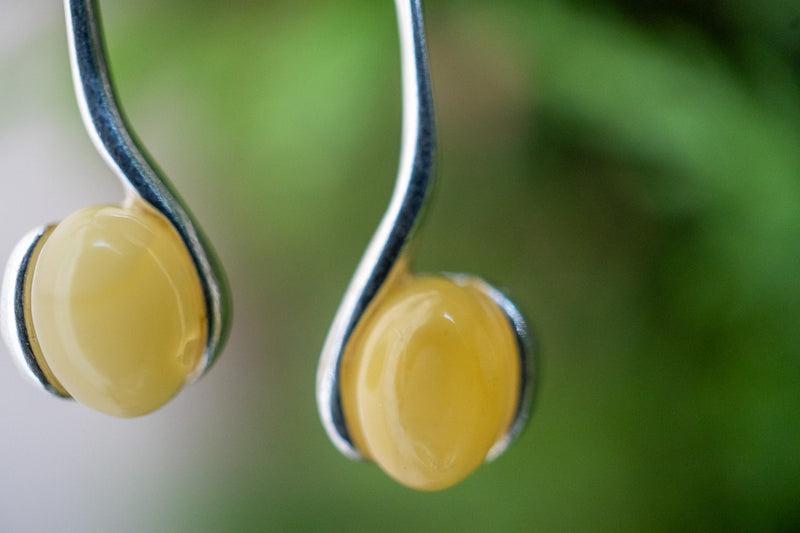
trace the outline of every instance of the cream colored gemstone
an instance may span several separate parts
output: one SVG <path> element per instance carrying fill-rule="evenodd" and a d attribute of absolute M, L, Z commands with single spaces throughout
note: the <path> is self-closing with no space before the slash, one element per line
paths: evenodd
<path fill-rule="evenodd" d="M 437 490 L 451 486 L 464 478 L 482 463 L 493 444 L 507 432 L 518 406 L 520 381 L 520 363 L 516 339 L 505 314 L 491 299 L 472 285 L 461 286 L 446 278 L 405 276 L 383 292 L 354 332 L 343 356 L 340 378 L 342 401 L 348 428 L 358 449 L 399 482 L 419 490 Z"/>
<path fill-rule="evenodd" d="M 101 412 L 118 417 L 131 417 L 146 414 L 162 406 L 183 387 L 189 374 L 198 366 L 204 350 L 206 338 L 206 311 L 199 278 L 188 251 L 175 230 L 163 216 L 149 207 L 138 203 L 130 206 L 92 206 L 74 213 L 58 224 L 43 246 L 34 268 L 30 302 L 33 327 L 47 365 L 69 394 L 77 400 Z"/>

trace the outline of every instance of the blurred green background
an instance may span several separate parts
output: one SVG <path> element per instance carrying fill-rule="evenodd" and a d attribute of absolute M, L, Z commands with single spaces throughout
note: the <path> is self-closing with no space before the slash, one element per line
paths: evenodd
<path fill-rule="evenodd" d="M 530 318 L 541 348 L 539 388 L 528 428 L 506 454 L 449 491 L 420 494 L 397 485 L 374 466 L 350 463 L 330 445 L 317 419 L 313 388 L 317 357 L 338 302 L 391 194 L 398 155 L 400 118 L 399 61 L 393 4 L 374 0 L 289 2 L 101 1 L 113 74 L 132 125 L 198 216 L 227 267 L 236 303 L 230 344 L 211 373 L 164 409 L 139 421 L 115 421 L 20 386 L 9 362 L 3 362 L 0 444 L 0 531 L 224 531 L 795 531 L 800 529 L 800 107 L 800 5 L 790 0 L 671 1 L 429 0 L 425 4 L 439 136 L 438 179 L 416 258 L 417 270 L 476 272 L 505 290 Z M 29 228 L 93 202 L 118 200 L 118 188 L 87 141 L 72 96 L 60 10 L 1 0 L 7 30 L 24 19 L 31 29 L 5 41 L 0 63 L 0 141 L 4 252 Z M 41 177 L 34 171 L 46 153 L 54 170 Z M 29 204 L 47 211 L 27 218 Z"/>

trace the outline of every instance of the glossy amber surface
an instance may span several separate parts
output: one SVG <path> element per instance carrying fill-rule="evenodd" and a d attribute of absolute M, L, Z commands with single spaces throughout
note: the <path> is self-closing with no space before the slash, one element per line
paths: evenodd
<path fill-rule="evenodd" d="M 343 356 L 340 376 L 342 401 L 349 431 L 358 449 L 399 482 L 416 489 L 433 490 L 446 488 L 463 479 L 483 462 L 489 449 L 508 429 L 518 405 L 520 380 L 519 354 L 514 334 L 504 312 L 474 285 L 467 283 L 463 286 L 443 277 L 414 277 L 408 275 L 398 278 L 379 296 L 354 332 Z"/>
<path fill-rule="evenodd" d="M 198 275 L 187 250 L 176 231 L 163 216 L 147 206 L 136 203 L 128 206 L 92 206 L 74 213 L 57 225 L 44 244 L 34 267 L 30 300 L 32 323 L 43 357 L 57 379 L 71 396 L 90 407 L 112 416 L 131 417 L 146 414 L 162 406 L 182 388 L 188 376 L 201 361 L 206 339 L 205 305 Z"/>

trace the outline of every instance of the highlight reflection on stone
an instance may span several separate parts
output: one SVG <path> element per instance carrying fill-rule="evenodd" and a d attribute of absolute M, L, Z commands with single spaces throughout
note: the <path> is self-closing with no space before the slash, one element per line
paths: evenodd
<path fill-rule="evenodd" d="M 508 430 L 517 408 L 520 391 L 520 367 L 518 345 L 506 315 L 488 296 L 469 283 L 461 285 L 442 277 L 413 277 L 406 273 L 394 281 L 380 294 L 351 337 L 341 363 L 341 395 L 348 429 L 357 448 L 399 482 L 416 489 L 433 490 L 446 488 L 463 479 L 483 462 L 490 448 Z"/>
<path fill-rule="evenodd" d="M 69 394 L 77 400 L 101 412 L 118 417 L 131 417 L 146 414 L 162 406 L 183 387 L 188 376 L 200 363 L 205 346 L 207 325 L 205 304 L 199 278 L 188 251 L 175 230 L 163 216 L 146 205 L 135 203 L 129 206 L 92 206 L 74 213 L 58 224 L 43 246 L 33 271 L 30 300 L 32 325 L 46 363 Z"/>

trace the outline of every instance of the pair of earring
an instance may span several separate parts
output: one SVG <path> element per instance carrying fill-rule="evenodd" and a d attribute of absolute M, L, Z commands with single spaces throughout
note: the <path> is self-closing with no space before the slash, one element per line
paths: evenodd
<path fill-rule="evenodd" d="M 208 370 L 224 344 L 230 321 L 230 298 L 224 272 L 209 243 L 174 190 L 160 174 L 130 132 L 117 105 L 106 64 L 96 4 L 93 0 L 65 0 L 71 63 L 80 111 L 95 146 L 125 186 L 126 198 L 120 205 L 95 206 L 80 210 L 59 223 L 33 230 L 15 247 L 2 286 L 2 326 L 5 339 L 23 370 L 46 390 L 58 396 L 75 399 L 103 413 L 124 417 L 141 416 L 162 406 L 184 386 Z M 399 173 L 391 202 L 352 279 L 325 341 L 317 374 L 317 401 L 323 426 L 334 445 L 348 457 L 372 460 L 397 481 L 420 490 L 436 490 L 456 484 L 480 464 L 501 454 L 524 425 L 532 393 L 532 349 L 526 326 L 517 308 L 497 290 L 478 278 L 461 274 L 419 276 L 411 273 L 407 248 L 429 191 L 434 147 L 434 121 L 420 0 L 396 0 L 401 49 L 403 92 L 403 132 Z"/>

